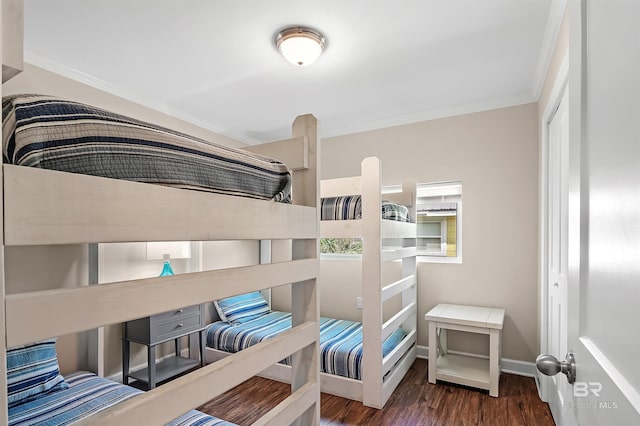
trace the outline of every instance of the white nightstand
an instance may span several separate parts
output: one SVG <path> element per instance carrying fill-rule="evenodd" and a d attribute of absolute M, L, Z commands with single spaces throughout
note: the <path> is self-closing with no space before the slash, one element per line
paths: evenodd
<path fill-rule="evenodd" d="M 498 397 L 498 392 L 500 369 L 501 333 L 503 326 L 505 310 L 500 308 L 490 308 L 460 305 L 439 304 L 426 314 L 425 318 L 429 323 L 429 351 L 428 378 L 430 383 L 436 383 L 436 379 L 459 384 L 489 390 L 490 396 Z M 489 360 L 481 358 L 447 353 L 447 330 L 454 330 L 474 333 L 487 334 L 490 338 L 490 347 Z"/>

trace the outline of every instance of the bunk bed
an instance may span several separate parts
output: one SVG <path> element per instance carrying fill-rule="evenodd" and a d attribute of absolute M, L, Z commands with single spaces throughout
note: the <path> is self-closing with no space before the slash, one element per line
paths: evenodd
<path fill-rule="evenodd" d="M 321 220 L 320 233 L 322 237 L 345 238 L 363 238 L 362 277 L 363 323 L 325 318 L 320 318 L 321 391 L 359 401 L 368 406 L 381 409 L 416 358 L 416 267 L 415 182 L 404 182 L 401 193 L 381 195 L 381 168 L 379 159 L 371 157 L 362 161 L 360 176 L 320 181 L 323 204 L 322 215 L 328 220 Z M 242 300 L 240 304 L 232 305 L 237 300 L 231 299 L 229 310 L 250 308 L 247 321 L 227 321 L 219 315 L 207 330 L 207 361 L 216 361 L 259 342 L 277 335 L 289 326 L 287 313 L 269 310 L 268 302 L 255 293 L 251 300 Z M 402 277 L 397 281 L 386 286 L 382 281 L 382 264 L 400 259 L 402 263 Z M 262 376 L 286 382 L 290 380 L 290 370 L 285 360 L 263 372 Z M 401 294 L 401 309 L 383 324 L 383 302 Z M 214 313 L 225 314 L 224 307 L 216 306 Z"/>
<path fill-rule="evenodd" d="M 0 390 L 7 399 L 7 354 L 16 348 L 47 342 L 59 335 L 77 333 L 252 291 L 291 284 L 293 328 L 285 333 L 226 359 L 198 369 L 147 392 L 128 394 L 124 401 L 105 408 L 81 421 L 92 424 L 166 424 L 183 415 L 198 417 L 192 410 L 282 359 L 290 356 L 295 367 L 291 394 L 255 424 L 319 424 L 318 328 L 319 316 L 316 283 L 318 268 L 318 172 L 319 150 L 316 119 L 310 115 L 297 117 L 293 124 L 293 138 L 255 147 L 254 153 L 209 144 L 180 133 L 78 103 L 38 96 L 9 96 L 3 104 L 2 220 L 2 248 L 14 246 L 88 244 L 107 242 L 245 240 L 292 240 L 291 261 L 87 286 L 6 294 L 4 278 L 5 261 L 0 262 L 0 284 L 4 301 L 0 306 L 1 331 Z M 220 182 L 197 183 L 186 171 L 200 165 L 200 175 L 216 165 L 225 178 Z M 142 159 L 144 172 L 114 176 L 109 174 L 127 163 L 135 164 L 133 158 Z M 67 169 L 70 158 L 86 153 L 93 159 L 81 162 L 80 169 Z M 0 414 L 0 426 L 9 423 L 7 406 Z M 62 393 L 74 388 L 79 376 L 74 375 L 66 379 L 71 385 Z M 104 384 L 105 379 L 91 375 L 82 378 Z M 232 182 L 251 182 L 247 187 L 227 185 Z M 261 156 L 267 152 L 287 164 Z M 257 185 L 255 175 L 270 176 Z M 239 171 L 239 180 L 229 177 Z"/>

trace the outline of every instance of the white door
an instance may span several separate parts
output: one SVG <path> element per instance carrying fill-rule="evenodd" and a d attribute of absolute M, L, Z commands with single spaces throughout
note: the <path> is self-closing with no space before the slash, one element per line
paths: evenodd
<path fill-rule="evenodd" d="M 568 331 L 568 350 L 575 355 L 576 379 L 574 385 L 558 389 L 564 400 L 553 408 L 559 426 L 577 423 L 583 425 L 640 425 L 640 368 L 637 363 L 640 350 L 640 28 L 640 3 L 636 0 L 572 0 L 569 5 L 570 32 L 569 116 L 568 279 L 567 319 Z M 556 383 L 567 380 L 559 374 Z"/>
<path fill-rule="evenodd" d="M 565 85 L 561 90 L 557 108 L 547 123 L 546 162 L 547 160 L 545 230 L 546 257 L 545 262 L 546 276 L 544 282 L 546 325 L 547 332 L 543 334 L 543 351 L 554 356 L 558 359 L 564 359 L 568 349 L 567 321 L 568 245 L 568 187 L 569 165 L 569 105 L 568 89 Z M 549 404 L 556 423 L 563 423 L 561 420 L 563 413 L 561 409 L 571 392 L 566 377 L 559 375 L 548 377 L 541 376 L 544 398 Z"/>

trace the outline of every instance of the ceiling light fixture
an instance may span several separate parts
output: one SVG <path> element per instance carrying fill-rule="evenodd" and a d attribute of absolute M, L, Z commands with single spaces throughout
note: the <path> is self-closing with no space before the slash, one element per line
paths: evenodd
<path fill-rule="evenodd" d="M 276 34 L 275 41 L 276 46 L 282 55 L 291 63 L 298 66 L 307 66 L 314 62 L 320 55 L 323 51 L 326 44 L 325 36 L 317 30 L 308 27 L 296 26 L 292 26 L 283 29 Z"/>

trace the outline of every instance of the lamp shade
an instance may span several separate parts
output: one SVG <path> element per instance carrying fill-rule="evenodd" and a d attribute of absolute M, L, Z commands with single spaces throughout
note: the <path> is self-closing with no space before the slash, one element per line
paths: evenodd
<path fill-rule="evenodd" d="M 313 64 L 323 51 L 325 46 L 325 37 L 319 32 L 313 29 L 306 27 L 288 27 L 279 32 L 276 36 L 275 42 L 278 49 L 283 56 L 291 63 L 298 66 L 305 66 Z"/>
<path fill-rule="evenodd" d="M 191 242 L 172 242 L 147 242 L 146 253 L 147 260 L 159 260 L 167 258 L 174 259 L 184 259 L 191 258 Z"/>

